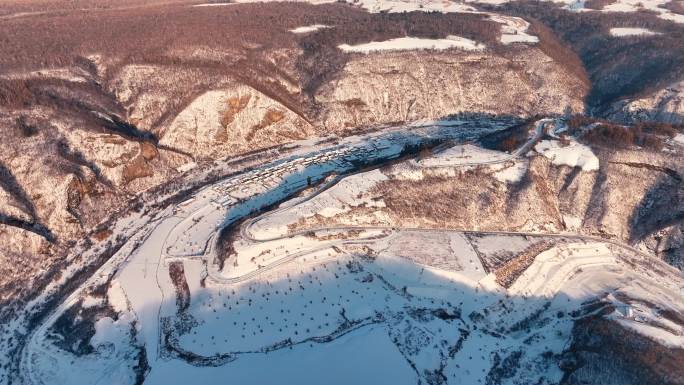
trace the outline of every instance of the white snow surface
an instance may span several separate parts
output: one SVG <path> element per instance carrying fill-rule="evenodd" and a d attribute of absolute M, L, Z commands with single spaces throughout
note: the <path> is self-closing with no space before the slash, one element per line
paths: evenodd
<path fill-rule="evenodd" d="M 90 76 L 86 71 L 81 69 L 60 68 L 46 69 L 36 71 L 15 73 L 11 73 L 0 75 L 0 79 L 19 79 L 42 78 L 51 78 L 77 83 L 85 83 L 90 80 Z"/>
<path fill-rule="evenodd" d="M 514 33 L 512 34 L 502 34 L 501 39 L 502 43 L 506 44 L 519 43 L 535 43 L 539 42 L 539 37 L 525 33 L 518 34 Z"/>
<path fill-rule="evenodd" d="M 615 37 L 634 36 L 647 36 L 658 35 L 659 33 L 650 30 L 645 28 L 610 28 L 610 34 Z"/>
<path fill-rule="evenodd" d="M 414 12 L 472 12 L 477 9 L 464 3 L 459 2 L 435 0 L 358 0 L 353 3 L 356 4 L 370 12 L 374 13 L 385 12 L 391 13 Z M 336 0 L 290 0 L 296 2 L 301 2 L 313 4 L 323 4 L 336 2 Z M 237 0 L 233 3 L 275 2 L 284 0 Z M 214 4 L 208 3 L 206 4 L 200 4 L 195 6 L 204 6 L 225 5 L 227 4 Z"/>
<path fill-rule="evenodd" d="M 112 344 L 117 345 L 126 342 L 131 330 L 131 322 L 134 318 L 133 314 L 129 312 L 125 312 L 115 321 L 109 317 L 105 317 L 100 319 L 95 322 L 95 333 L 91 339 L 90 342 L 92 346 L 97 347 L 107 344 Z"/>
<path fill-rule="evenodd" d="M 234 2 L 227 2 L 223 3 L 206 3 L 191 5 L 194 7 L 211 7 L 222 6 L 226 6 L 231 5 L 236 3 Z"/>
<path fill-rule="evenodd" d="M 323 383 L 332 385 L 371 384 L 415 385 L 415 375 L 393 344 L 382 326 L 373 326 L 356 330 L 327 344 L 311 346 L 307 344 L 293 346 L 293 350 L 280 350 L 266 354 L 257 354 L 243 357 L 227 365 L 216 367 L 207 367 L 202 370 L 177 360 L 160 362 L 145 381 L 145 385 L 177 385 L 198 383 L 198 378 L 202 379 L 201 384 L 212 385 L 226 384 L 226 378 L 238 384 L 269 385 L 295 384 L 300 385 L 319 385 Z"/>
<path fill-rule="evenodd" d="M 197 167 L 197 163 L 192 161 L 187 163 L 186 163 L 176 168 L 177 171 L 181 173 L 183 173 L 191 170 Z"/>
<path fill-rule="evenodd" d="M 569 215 L 563 215 L 563 220 L 566 226 L 569 230 L 576 230 L 580 229 L 582 224 L 583 220 L 581 217 Z"/>
<path fill-rule="evenodd" d="M 386 13 L 420 12 L 460 13 L 471 13 L 487 15 L 491 20 L 501 24 L 501 36 L 500 40 L 503 44 L 522 43 L 533 44 L 539 41 L 538 37 L 527 33 L 529 23 L 521 18 L 480 11 L 464 2 L 433 0 L 355 0 L 354 4 L 372 13 L 388 12 Z M 216 6 L 228 5 L 238 3 L 269 2 L 282 0 L 237 0 L 233 3 L 211 3 L 194 5 L 197 7 Z M 294 33 L 308 33 L 320 29 L 319 25 L 299 27 L 290 31 Z M 293 0 L 297 2 L 303 2 L 314 4 L 334 3 L 336 0 Z M 489 3 L 503 3 L 507 1 L 494 0 Z M 421 45 L 421 49 L 430 49 Z M 465 49 L 474 49 L 461 47 Z"/>
<path fill-rule="evenodd" d="M 432 156 L 418 161 L 420 165 L 425 167 L 448 166 L 456 166 L 479 165 L 485 163 L 494 163 L 512 158 L 509 154 L 485 149 L 481 147 L 469 144 L 459 145 L 451 147 Z"/>
<path fill-rule="evenodd" d="M 678 133 L 674 136 L 673 140 L 675 140 L 673 141 L 681 145 L 684 145 L 684 134 Z"/>
<path fill-rule="evenodd" d="M 579 167 L 584 171 L 595 171 L 599 169 L 599 159 L 593 153 L 590 148 L 573 140 L 566 145 L 562 145 L 561 142 L 553 140 L 542 140 L 535 146 L 535 150 L 551 160 L 554 165 L 564 165 L 572 167 Z"/>
<path fill-rule="evenodd" d="M 449 1 L 394 1 L 372 0 L 361 0 L 360 5 L 371 12 L 387 12 L 391 13 L 420 11 L 425 12 L 460 13 L 475 13 L 488 15 L 491 20 L 502 25 L 501 30 L 501 42 L 505 44 L 518 43 L 534 43 L 538 42 L 538 38 L 527 33 L 530 24 L 522 18 L 508 16 L 492 13 L 484 13 L 464 3 Z"/>
<path fill-rule="evenodd" d="M 100 298 L 91 296 L 85 296 L 81 305 L 84 308 L 89 308 L 102 305 L 104 301 L 104 298 Z"/>
<path fill-rule="evenodd" d="M 242 3 L 261 3 L 283 1 L 283 0 L 235 0 L 231 1 L 222 2 L 214 3 L 204 3 L 192 5 L 194 7 L 204 7 L 227 6 Z M 314 4 L 321 4 L 332 3 L 337 0 L 287 0 L 287 1 L 307 3 Z"/>
<path fill-rule="evenodd" d="M 372 13 L 387 12 L 391 13 L 412 12 L 441 12 L 445 13 L 462 12 L 481 13 L 467 3 L 479 3 L 499 5 L 512 1 L 510 0 L 467 0 L 463 2 L 432 0 L 359 0 L 354 3 Z M 656 13 L 660 18 L 684 24 L 684 15 L 676 13 L 662 7 L 672 0 L 617 0 L 600 10 L 585 8 L 584 0 L 560 0 L 556 2 L 563 4 L 566 9 L 579 12 L 637 12 L 641 10 L 646 10 Z M 237 0 L 231 3 L 208 3 L 193 5 L 197 7 L 225 6 L 237 3 L 246 3 L 280 1 L 282 0 Z M 514 42 L 535 43 L 534 37 L 518 37 L 502 35 L 502 41 L 506 44 Z M 292 0 L 314 4 L 334 3 L 336 0 Z"/>
<path fill-rule="evenodd" d="M 111 285 L 109 289 L 107 294 L 109 299 L 109 304 L 115 311 L 120 312 L 124 312 L 128 310 L 129 306 L 126 294 L 118 280 L 114 280 Z"/>
<path fill-rule="evenodd" d="M 367 54 L 372 52 L 387 51 L 414 50 L 422 49 L 433 50 L 444 50 L 454 48 L 469 50 L 483 50 L 485 46 L 472 40 L 465 38 L 451 35 L 443 39 L 430 39 L 411 37 L 404 37 L 391 39 L 384 41 L 377 41 L 355 45 L 342 44 L 337 47 L 346 52 L 363 53 Z"/>
<path fill-rule="evenodd" d="M 684 16 L 673 12 L 660 6 L 669 2 L 671 0 L 617 0 L 616 2 L 609 4 L 602 9 L 603 12 L 637 12 L 641 10 L 648 10 L 657 13 L 660 18 L 673 21 L 679 23 L 684 23 Z"/>
<path fill-rule="evenodd" d="M 331 27 L 326 25 L 320 24 L 312 24 L 314 25 L 302 26 L 293 29 L 289 31 L 296 34 L 303 34 L 317 31 L 324 28 L 329 28 Z"/>
<path fill-rule="evenodd" d="M 501 36 L 500 40 L 503 44 L 522 43 L 536 43 L 540 41 L 538 37 L 527 33 L 530 23 L 521 18 L 494 14 L 489 14 L 490 19 L 502 25 L 501 30 Z"/>
<path fill-rule="evenodd" d="M 214 242 L 223 226 L 275 203 L 327 175 L 355 170 L 351 163 L 360 160 L 396 159 L 405 144 L 418 145 L 423 137 L 465 138 L 479 127 L 418 128 L 389 131 L 342 139 L 333 147 L 314 146 L 292 151 L 287 157 L 202 187 L 181 203 L 159 212 L 143 226 L 136 228 L 131 238 L 83 287 L 112 278 L 108 293 L 109 303 L 120 314 L 117 321 L 105 316 L 96 321 L 92 343 L 98 352 L 78 358 L 57 348 L 48 338 L 50 324 L 87 292 L 81 289 L 70 296 L 31 337 L 21 367 L 33 383 L 106 383 L 133 384 L 129 329 L 135 320 L 137 339 L 144 344 L 151 369 L 145 384 L 222 384 L 229 380 L 240 384 L 334 384 L 367 383 L 413 384 L 426 381 L 424 374 L 441 368 L 449 383 L 483 384 L 497 356 L 523 351 L 516 377 L 525 383 L 556 382 L 563 378 L 560 369 L 537 359 L 544 353 L 560 354 L 567 345 L 574 321 L 570 316 L 559 318 L 555 314 L 575 310 L 584 302 L 602 293 L 621 291 L 664 309 L 683 310 L 682 278 L 660 260 L 631 257 L 631 251 L 601 242 L 580 241 L 560 244 L 539 255 L 508 291 L 497 284 L 492 273 L 487 274 L 476 251 L 525 250 L 532 235 L 487 234 L 478 238 L 455 231 L 381 227 L 360 229 L 328 228 L 290 234 L 287 225 L 312 214 L 333 214 L 352 205 L 383 206 L 382 199 L 359 198 L 357 193 L 389 177 L 379 170 L 351 175 L 328 188 L 293 199 L 237 228 L 235 247 L 219 271 Z M 409 161 L 392 171 L 398 175 L 410 168 L 432 170 L 486 164 L 504 178 L 515 177 L 509 167 L 526 167 L 526 160 L 468 145 L 453 147 L 437 154 L 434 160 Z M 168 270 L 171 263 L 182 265 L 191 301 L 182 311 Z M 201 359 L 216 359 L 219 365 L 194 365 L 167 352 L 165 333 L 174 332 L 178 348 Z M 541 142 L 538 149 L 582 168 L 591 163 L 588 156 L 569 156 L 557 145 Z M 644 305 L 634 306 L 640 320 L 654 325 L 662 319 Z M 534 315 L 541 320 L 527 330 L 507 331 Z M 665 277 L 649 277 L 651 269 L 640 265 L 654 264 Z M 656 330 L 662 339 L 674 335 L 667 329 Z M 126 226 L 143 222 L 136 216 Z M 448 317 L 455 314 L 483 316 L 479 317 Z M 458 350 L 449 350 L 462 337 Z M 492 335 L 498 328 L 507 332 Z"/>
<path fill-rule="evenodd" d="M 449 1 L 431 0 L 407 0 L 403 1 L 399 0 L 360 0 L 361 6 L 371 12 L 375 13 L 380 12 L 398 13 L 405 12 L 441 12 L 445 13 L 456 12 L 472 12 L 476 9 L 464 3 Z"/>
<path fill-rule="evenodd" d="M 672 0 L 616 0 L 612 3 L 606 5 L 600 10 L 585 8 L 584 0 L 560 0 L 556 3 L 564 4 L 565 8 L 572 11 L 583 12 L 622 12 L 626 13 L 637 12 L 643 10 L 647 10 L 656 13 L 660 18 L 673 21 L 679 23 L 684 23 L 684 15 L 678 14 L 662 7 Z M 493 4 L 504 4 L 512 0 L 466 0 L 466 2 Z"/>
<path fill-rule="evenodd" d="M 527 162 L 521 161 L 515 161 L 510 164 L 505 165 L 501 170 L 494 173 L 494 177 L 501 182 L 506 183 L 515 183 L 520 181 L 528 171 L 528 166 Z"/>

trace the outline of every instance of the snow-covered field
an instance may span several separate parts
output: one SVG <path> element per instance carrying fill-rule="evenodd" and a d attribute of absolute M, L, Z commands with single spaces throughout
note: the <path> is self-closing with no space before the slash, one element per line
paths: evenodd
<path fill-rule="evenodd" d="M 642 1 L 634 0 L 618 0 L 613 3 L 606 6 L 602 9 L 602 12 L 637 12 L 643 10 L 654 12 L 662 19 L 669 20 L 679 23 L 684 23 L 684 15 L 675 13 L 661 6 L 668 4 L 669 0 L 646 0 Z"/>
<path fill-rule="evenodd" d="M 657 35 L 657 33 L 645 28 L 610 28 L 610 34 L 617 37 L 632 36 L 648 36 Z"/>
<path fill-rule="evenodd" d="M 410 1 L 394 0 L 362 0 L 358 3 L 364 8 L 371 12 L 384 12 L 395 13 L 419 11 L 420 12 L 471 12 L 476 9 L 462 2 L 433 0 L 414 0 Z"/>
<path fill-rule="evenodd" d="M 303 34 L 317 31 L 321 29 L 328 28 L 329 28 L 329 26 L 321 24 L 312 24 L 314 25 L 302 26 L 293 29 L 289 31 L 296 34 Z"/>
<path fill-rule="evenodd" d="M 530 23 L 521 18 L 501 15 L 493 14 L 489 14 L 490 19 L 502 25 L 501 30 L 501 42 L 505 44 L 520 43 L 535 43 L 539 42 L 538 37 L 527 33 L 530 26 Z"/>
<path fill-rule="evenodd" d="M 362 44 L 354 45 L 343 44 L 337 47 L 346 52 L 365 53 L 384 51 L 415 50 L 423 49 L 436 50 L 444 50 L 454 48 L 466 50 L 480 50 L 484 49 L 484 45 L 476 42 L 472 40 L 456 36 L 449 36 L 444 39 L 430 39 L 410 37 L 396 38 L 384 41 L 371 42 Z"/>
<path fill-rule="evenodd" d="M 396 228 L 383 225 L 379 217 L 376 225 L 291 230 L 303 218 L 338 214 L 352 207 L 382 206 L 384 201 L 360 194 L 386 178 L 414 178 L 423 173 L 442 173 L 461 168 L 483 167 L 505 179 L 514 179 L 527 164 L 524 152 L 502 153 L 469 145 L 455 145 L 383 168 L 342 177 L 369 162 L 395 159 L 404 148 L 435 140 L 464 141 L 501 128 L 454 121 L 435 125 L 391 129 L 294 150 L 286 157 L 206 186 L 157 214 L 94 275 L 55 310 L 30 338 L 20 361 L 24 383 L 133 384 L 144 376 L 146 384 L 222 384 L 228 380 L 246 384 L 392 383 L 401 384 L 428 383 L 438 377 L 442 383 L 486 383 L 503 379 L 502 361 L 514 369 L 515 378 L 525 383 L 555 383 L 564 375 L 553 358 L 567 346 L 575 319 L 599 311 L 586 305 L 599 298 L 616 309 L 609 317 L 670 346 L 683 346 L 682 329 L 660 316 L 662 310 L 684 311 L 684 279 L 672 268 L 631 248 L 584 237 L 565 235 L 556 238 L 528 233 L 488 233 Z M 538 241 L 551 242 L 506 288 L 497 283 L 496 273 L 483 262 L 487 255 L 507 253 L 510 262 Z M 594 160 L 575 144 L 569 150 L 553 141 L 542 141 L 535 149 L 567 165 L 592 168 Z M 228 229 L 234 237 L 222 246 L 218 241 L 221 229 L 280 201 L 279 206 Z M 523 148 L 529 148 L 542 134 L 546 121 L 541 121 Z M 308 192 L 292 198 L 300 189 Z"/>
<path fill-rule="evenodd" d="M 560 165 L 565 165 L 571 167 L 578 167 L 585 171 L 594 171 L 599 169 L 599 160 L 593 153 L 590 148 L 573 140 L 566 144 L 557 141 L 543 140 L 535 146 L 535 150 L 551 160 L 553 164 Z"/>
<path fill-rule="evenodd" d="M 182 203 L 151 215 L 146 211 L 133 213 L 114 224 L 112 229 L 123 235 L 128 234 L 133 237 L 80 288 L 65 300 L 31 336 L 22 359 L 21 372 L 29 383 L 45 383 L 42 379 L 58 374 L 73 376 L 81 372 L 68 369 L 74 359 L 68 352 L 60 356 L 44 346 L 52 325 L 75 315 L 81 325 L 82 300 L 86 299 L 88 309 L 98 302 L 104 305 L 100 311 L 111 315 L 112 320 L 125 319 L 121 311 L 114 310 L 101 299 L 101 294 L 94 298 L 92 292 L 103 286 L 110 286 L 116 282 L 126 289 L 132 310 L 136 315 L 131 343 L 132 349 L 112 352 L 108 357 L 125 357 L 134 361 L 135 346 L 140 342 L 147 348 L 148 359 L 158 356 L 158 318 L 165 311 L 164 298 L 173 298 L 173 293 L 167 293 L 169 277 L 158 268 L 167 256 L 170 262 L 176 259 L 199 258 L 221 223 L 226 223 L 305 187 L 310 177 L 314 181 L 329 172 L 342 171 L 357 167 L 359 161 L 371 162 L 375 159 L 396 157 L 405 145 L 415 145 L 427 139 L 471 139 L 489 131 L 505 128 L 507 123 L 481 124 L 471 122 L 455 121 L 426 125 L 415 125 L 404 128 L 389 128 L 369 135 L 349 137 L 338 141 L 338 145 L 319 153 L 315 148 L 326 148 L 312 140 L 289 146 L 285 158 L 271 165 L 221 182 L 203 189 Z M 104 245 L 97 245 L 86 251 L 79 251 L 69 269 L 63 272 L 61 280 L 51 285 L 46 293 L 27 305 L 27 310 L 37 306 L 55 290 L 58 285 L 82 269 L 84 265 L 76 262 L 83 257 L 88 264 L 87 254 L 102 252 Z M 197 176 L 188 176 L 189 180 L 231 166 L 217 163 L 214 170 L 197 170 Z M 21 326 L 3 325 L 3 330 L 21 330 Z M 93 324 L 97 319 L 85 319 L 84 325 Z M 84 378 L 92 378 L 84 368 Z M 65 361 L 56 362 L 54 357 L 62 357 Z M 91 345 L 88 338 L 80 344 Z M 184 235 L 191 242 L 183 244 Z M 97 354 L 94 359 L 107 359 Z M 179 225 L 187 230 L 178 232 Z M 102 381 L 107 380 L 107 375 L 102 375 Z M 217 217 L 215 212 L 224 212 Z"/>

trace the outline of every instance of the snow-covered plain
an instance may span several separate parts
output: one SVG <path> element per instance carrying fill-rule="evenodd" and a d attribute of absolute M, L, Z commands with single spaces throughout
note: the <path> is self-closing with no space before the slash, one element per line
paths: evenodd
<path fill-rule="evenodd" d="M 481 166 L 508 179 L 527 163 L 522 153 L 509 154 L 484 150 L 472 145 L 458 145 L 388 167 L 340 177 L 372 161 L 383 162 L 396 158 L 405 148 L 436 140 L 461 142 L 507 126 L 467 124 L 458 121 L 422 127 L 390 129 L 294 151 L 286 157 L 206 186 L 158 213 L 91 278 L 52 313 L 30 338 L 21 363 L 27 384 L 74 383 L 135 383 L 137 374 L 145 374 L 145 384 L 222 384 L 228 380 L 246 384 L 390 383 L 395 384 L 427 383 L 437 376 L 447 383 L 485 384 L 500 372 L 501 359 L 515 361 L 516 378 L 525 383 L 555 383 L 563 376 L 553 357 L 567 347 L 576 312 L 592 313 L 584 304 L 604 293 L 614 293 L 606 299 L 623 310 L 626 296 L 634 299 L 629 312 L 616 312 L 609 316 L 645 334 L 680 347 L 680 329 L 662 328 L 662 319 L 652 307 L 682 312 L 684 301 L 680 295 L 684 280 L 673 268 L 628 247 L 566 235 L 537 257 L 507 290 L 495 282 L 495 273 L 486 269 L 480 255 L 505 250 L 520 252 L 528 248 L 539 235 L 394 228 L 383 226 L 320 228 L 291 231 L 290 225 L 312 215 L 330 215 L 348 210 L 350 206 L 383 206 L 383 200 L 359 197 L 359 192 L 384 179 Z M 96 350 L 77 356 L 62 350 L 56 340 L 78 343 L 78 336 L 60 331 L 64 321 L 93 323 L 94 333 L 84 344 Z M 218 234 L 224 227 L 285 199 L 279 206 L 229 229 L 235 234 L 224 262 L 219 263 Z M 89 309 L 108 304 L 102 315 L 92 317 L 83 312 L 70 316 L 85 298 Z M 586 159 L 565 154 L 562 161 L 583 168 L 589 163 Z M 542 122 L 523 148 L 529 148 L 544 130 Z M 151 371 L 137 369 L 143 350 Z M 561 147 L 542 142 L 537 151 L 557 150 Z M 299 190 L 309 191 L 308 195 L 288 199 Z M 319 181 L 330 182 L 319 189 L 314 186 Z"/>
<path fill-rule="evenodd" d="M 442 122 L 436 125 L 390 128 L 364 136 L 354 136 L 338 140 L 338 145 L 323 153 L 316 153 L 330 144 L 324 141 L 308 140 L 305 147 L 298 149 L 297 144 L 290 146 L 283 159 L 261 169 L 245 173 L 201 190 L 185 202 L 153 214 L 146 212 L 134 212 L 112 224 L 112 229 L 119 234 L 133 236 L 86 283 L 73 293 L 38 327 L 33 330 L 22 356 L 20 373 L 28 383 L 44 383 L 43 379 L 54 375 L 56 370 L 68 376 L 79 375 L 80 371 L 74 370 L 69 354 L 60 355 L 45 347 L 50 327 L 71 309 L 76 309 L 82 298 L 91 298 L 90 290 L 119 281 L 129 292 L 129 301 L 136 316 L 135 331 L 131 344 L 143 343 L 151 360 L 159 357 L 158 342 L 158 320 L 170 302 L 163 300 L 174 296 L 169 277 L 160 267 L 168 250 L 169 261 L 185 258 L 201 258 L 207 244 L 222 223 L 227 223 L 284 197 L 302 188 L 310 177 L 315 181 L 326 173 L 357 167 L 358 161 L 397 157 L 405 145 L 417 145 L 423 141 L 437 138 L 466 140 L 475 138 L 482 134 L 507 127 L 507 122 L 489 122 L 481 126 L 474 122 L 454 121 L 450 123 Z M 27 309 L 38 305 L 60 284 L 84 267 L 77 259 L 102 252 L 104 245 L 96 245 L 90 249 L 74 248 L 78 252 L 69 268 L 63 272 L 61 279 L 50 286 L 46 292 L 27 305 Z M 173 232 L 180 223 L 199 238 L 185 245 L 188 249 L 179 253 L 168 246 L 168 240 L 177 241 L 173 234 L 182 237 L 185 231 Z M 225 164 L 217 163 L 214 170 L 199 170 L 186 177 L 191 181 L 232 166 L 230 161 Z M 223 222 L 215 221 L 215 217 L 193 215 L 201 212 L 208 207 L 215 207 L 219 212 L 223 209 Z M 134 364 L 133 350 L 120 352 L 129 363 L 118 362 L 118 366 Z M 248 157 L 258 160 L 273 151 L 268 150 L 262 155 Z M 236 198 L 227 197 L 226 192 L 236 193 Z M 19 330 L 20 326 L 4 325 L 5 330 L 14 327 Z M 84 378 L 92 378 L 83 367 Z M 54 357 L 64 357 L 65 361 L 56 362 Z M 234 211 L 230 206 L 243 201 Z M 78 361 L 85 364 L 90 361 L 84 357 Z M 106 357 L 92 357 L 95 362 Z M 153 202 L 164 197 L 155 196 Z M 199 220 L 184 221 L 189 217 Z M 93 301 L 89 300 L 88 306 L 93 307 Z"/>

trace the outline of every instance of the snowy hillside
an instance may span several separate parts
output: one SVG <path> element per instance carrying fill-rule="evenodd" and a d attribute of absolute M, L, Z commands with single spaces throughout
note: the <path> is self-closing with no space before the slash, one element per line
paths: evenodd
<path fill-rule="evenodd" d="M 0 330 L 0 385 L 292 384 L 523 385 L 684 385 L 684 65 L 684 0 L 459 0 L 5 0 L 0 7 Z"/>

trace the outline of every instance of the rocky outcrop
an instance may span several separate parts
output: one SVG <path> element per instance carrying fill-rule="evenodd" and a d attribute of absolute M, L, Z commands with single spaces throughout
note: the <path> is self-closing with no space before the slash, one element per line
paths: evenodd
<path fill-rule="evenodd" d="M 129 64 L 122 67 L 109 70 L 106 86 L 125 110 L 127 121 L 144 130 L 155 132 L 175 118 L 175 115 L 190 103 L 208 87 L 220 87 L 226 77 L 214 77 L 195 68 L 182 66 Z"/>
<path fill-rule="evenodd" d="M 684 124 L 684 82 L 680 82 L 643 97 L 622 100 L 614 103 L 606 113 L 607 118 L 614 120 L 626 122 L 643 121 L 656 121 L 678 125 Z"/>
<path fill-rule="evenodd" d="M 429 118 L 438 118 L 451 114 L 466 112 L 521 116 L 561 113 L 568 111 L 583 112 L 583 99 L 587 91 L 582 81 L 534 47 L 525 46 L 509 50 L 502 54 L 492 52 L 476 53 L 461 51 L 445 53 L 415 51 L 411 52 L 381 53 L 354 56 L 347 64 L 337 78 L 322 88 L 316 95 L 316 102 L 321 105 L 322 124 L 328 129 L 333 131 L 345 128 Z"/>
<path fill-rule="evenodd" d="M 252 88 L 244 85 L 235 84 L 231 87 L 220 90 L 211 90 L 199 96 L 186 108 L 180 112 L 167 128 L 163 130 L 160 144 L 186 152 L 196 157 L 214 159 L 267 147 L 309 137 L 316 133 L 305 119 L 275 100 Z"/>
<path fill-rule="evenodd" d="M 384 169 L 385 178 L 371 187 L 360 187 L 352 193 L 354 202 L 343 200 L 343 208 L 333 214 L 302 215 L 296 222 L 288 224 L 289 231 L 340 225 L 377 225 L 416 228 L 463 229 L 486 231 L 547 232 L 568 232 L 602 237 L 641 246 L 679 268 L 684 268 L 682 227 L 684 220 L 684 185 L 680 176 L 684 170 L 681 155 L 633 150 L 622 150 L 594 147 L 593 151 L 600 160 L 599 170 L 555 164 L 545 156 L 532 154 L 525 158 L 491 167 L 487 166 L 456 168 L 449 166 L 433 169 L 413 170 L 410 162 Z M 507 174 L 517 174 L 517 178 L 501 178 Z M 355 205 L 355 202 L 375 202 L 371 204 Z M 361 180 L 371 180 L 367 175 Z"/>

